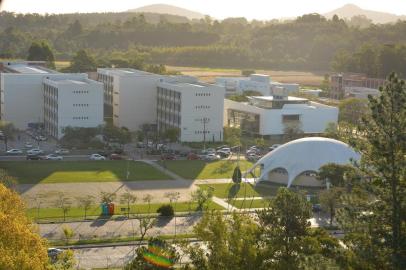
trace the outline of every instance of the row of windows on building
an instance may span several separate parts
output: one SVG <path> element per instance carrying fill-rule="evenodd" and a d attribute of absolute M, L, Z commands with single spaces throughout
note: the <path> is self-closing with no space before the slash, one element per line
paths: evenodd
<path fill-rule="evenodd" d="M 211 93 L 197 93 L 194 95 L 199 96 L 211 96 Z"/>
<path fill-rule="evenodd" d="M 73 107 L 89 107 L 89 104 L 73 104 Z"/>
<path fill-rule="evenodd" d="M 198 130 L 200 131 L 195 131 L 195 134 L 208 134 L 211 132 L 209 130 L 203 131 L 202 131 Z"/>
<path fill-rule="evenodd" d="M 87 94 L 90 92 L 87 90 L 73 90 L 72 93 L 77 94 Z"/>
<path fill-rule="evenodd" d="M 164 88 L 159 87 L 157 88 L 158 90 L 158 96 L 161 95 L 164 97 L 175 98 L 180 99 L 181 97 L 181 93 L 179 93 L 179 92 Z"/>
<path fill-rule="evenodd" d="M 87 120 L 90 118 L 88 117 L 73 117 L 73 120 Z"/>
<path fill-rule="evenodd" d="M 180 112 L 181 107 L 179 103 L 169 102 L 161 100 L 163 99 L 158 99 L 157 105 L 163 109 L 172 109 L 176 111 Z"/>
<path fill-rule="evenodd" d="M 169 122 L 179 126 L 181 122 L 181 116 L 179 115 L 158 111 L 158 119 L 161 121 Z"/>
<path fill-rule="evenodd" d="M 208 105 L 197 105 L 196 104 L 195 109 L 209 109 L 212 107 Z"/>

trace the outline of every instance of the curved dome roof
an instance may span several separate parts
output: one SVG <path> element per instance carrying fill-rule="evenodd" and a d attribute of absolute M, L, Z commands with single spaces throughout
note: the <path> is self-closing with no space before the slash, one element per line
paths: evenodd
<path fill-rule="evenodd" d="M 269 172 L 277 168 L 284 168 L 288 174 L 288 181 L 287 186 L 289 187 L 297 176 L 306 171 L 313 171 L 317 172 L 319 168 L 328 163 L 346 164 L 350 163 L 350 160 L 359 160 L 360 155 L 353 150 L 350 146 L 340 141 L 332 139 L 320 137 L 309 137 L 307 138 L 298 139 L 282 145 L 260 159 L 253 167 L 254 168 L 263 163 L 263 169 L 261 173 L 260 179 L 265 179 L 265 178 Z"/>

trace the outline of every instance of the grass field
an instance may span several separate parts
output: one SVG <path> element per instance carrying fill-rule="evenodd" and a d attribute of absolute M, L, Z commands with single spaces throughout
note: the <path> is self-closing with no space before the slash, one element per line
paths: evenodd
<path fill-rule="evenodd" d="M 269 75 L 273 81 L 288 83 L 298 83 L 302 85 L 315 86 L 315 87 L 320 86 L 323 80 L 323 77 L 326 72 L 318 72 L 318 73 L 299 71 L 289 71 L 267 70 L 255 69 L 256 73 L 265 74 Z M 180 72 L 185 75 L 188 75 L 197 77 L 201 80 L 208 82 L 214 82 L 216 77 L 237 77 L 241 76 L 241 69 L 214 68 L 202 67 L 192 67 L 170 66 L 166 66 L 168 71 L 175 71 Z"/>
<path fill-rule="evenodd" d="M 203 184 L 199 185 L 200 188 L 205 189 L 213 188 L 213 195 L 220 198 L 230 198 L 236 197 L 240 198 L 245 196 L 246 198 L 253 197 L 265 197 L 277 195 L 276 194 L 278 187 L 271 187 L 255 186 L 255 187 L 250 184 L 242 183 L 238 185 L 231 183 L 225 183 L 223 184 Z"/>
<path fill-rule="evenodd" d="M 31 209 L 27 209 L 27 215 L 34 219 L 59 219 L 63 218 L 63 211 L 59 208 L 40 208 L 38 213 L 38 209 L 34 208 L 29 208 Z M 149 205 L 147 204 L 142 204 L 130 205 L 130 214 L 141 214 L 156 213 L 157 209 L 164 203 L 153 203 Z M 198 204 L 191 202 L 179 202 L 173 205 L 176 212 L 192 212 L 196 210 Z M 83 208 L 76 207 L 72 207 L 67 214 L 66 218 L 84 218 L 84 212 Z M 96 205 L 90 208 L 87 212 L 87 217 L 96 217 L 101 215 L 101 207 Z M 121 211 L 121 208 L 126 208 L 126 205 L 115 205 L 115 215 L 126 215 L 128 211 Z M 208 210 L 223 210 L 223 207 L 211 201 L 208 205 Z"/>
<path fill-rule="evenodd" d="M 140 162 L 128 161 L 39 161 L 1 161 L 0 168 L 3 168 L 21 184 L 52 183 L 93 182 L 107 182 L 126 181 L 127 162 L 128 164 L 129 176 L 127 181 L 148 180 L 158 180 L 171 179 L 171 177 L 164 174 L 147 164 Z"/>
<path fill-rule="evenodd" d="M 240 209 L 255 208 L 265 208 L 269 206 L 269 200 L 265 199 L 255 199 L 253 200 L 248 198 L 245 200 L 234 200 L 231 202 L 229 203 L 236 207 Z"/>
<path fill-rule="evenodd" d="M 171 171 L 186 179 L 217 179 L 226 178 L 231 179 L 234 170 L 237 165 L 237 161 L 235 160 L 230 161 L 226 160 L 217 161 L 213 162 L 208 162 L 200 160 L 172 160 L 170 161 L 164 161 L 166 162 L 159 161 L 160 165 L 164 166 Z M 243 173 L 254 164 L 248 161 L 242 160 L 240 162 L 240 168 Z"/>

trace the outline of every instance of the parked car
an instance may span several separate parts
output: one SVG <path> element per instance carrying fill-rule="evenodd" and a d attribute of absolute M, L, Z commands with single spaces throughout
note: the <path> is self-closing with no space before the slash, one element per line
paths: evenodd
<path fill-rule="evenodd" d="M 191 152 L 191 153 L 188 154 L 187 157 L 188 160 L 200 160 L 200 156 L 196 154 Z"/>
<path fill-rule="evenodd" d="M 279 147 L 281 144 L 273 144 L 270 148 L 269 146 L 269 150 L 272 151 Z"/>
<path fill-rule="evenodd" d="M 59 154 L 60 155 L 64 154 L 68 154 L 71 152 L 67 149 L 60 148 L 62 149 L 58 149 L 54 151 L 55 154 Z"/>
<path fill-rule="evenodd" d="M 106 157 L 102 155 L 98 154 L 91 154 L 89 157 L 90 160 L 106 160 Z"/>
<path fill-rule="evenodd" d="M 33 147 L 32 143 L 28 142 L 25 143 L 25 148 L 32 148 Z"/>
<path fill-rule="evenodd" d="M 38 148 L 33 148 L 35 149 L 28 150 L 27 153 L 30 154 L 37 154 L 37 155 L 45 153 L 44 152 L 44 151 Z"/>
<path fill-rule="evenodd" d="M 63 157 L 59 155 L 54 154 L 50 154 L 46 156 L 43 158 L 46 160 L 63 160 Z"/>
<path fill-rule="evenodd" d="M 226 153 L 231 154 L 231 148 L 225 147 L 222 148 L 217 151 L 221 151 Z"/>
<path fill-rule="evenodd" d="M 110 153 L 106 151 L 98 151 L 97 154 L 106 158 L 110 156 Z"/>
<path fill-rule="evenodd" d="M 260 157 L 261 156 L 259 156 L 255 153 L 251 153 L 246 155 L 246 159 L 253 162 L 257 161 Z"/>
<path fill-rule="evenodd" d="M 109 158 L 111 160 L 121 160 L 124 158 L 120 155 L 115 153 L 112 153 Z"/>
<path fill-rule="evenodd" d="M 219 150 L 223 148 L 231 148 L 227 145 L 223 145 L 215 148 L 217 149 L 215 150 Z"/>
<path fill-rule="evenodd" d="M 204 155 L 204 160 L 208 161 L 212 161 L 219 160 L 220 158 L 220 156 L 216 154 L 212 153 L 209 154 L 208 153 L 205 157 Z"/>
<path fill-rule="evenodd" d="M 39 137 L 38 135 L 38 140 L 42 141 L 46 141 L 47 139 L 48 138 L 42 135 L 40 135 Z"/>
<path fill-rule="evenodd" d="M 27 160 L 40 160 L 42 159 L 40 155 L 36 154 L 27 154 L 26 159 Z"/>
<path fill-rule="evenodd" d="M 23 151 L 19 149 L 11 149 L 6 152 L 6 153 L 11 155 L 22 154 L 23 154 Z"/>
<path fill-rule="evenodd" d="M 63 252 L 61 249 L 55 248 L 48 248 L 48 257 L 53 260 L 56 260 L 58 255 Z"/>
<path fill-rule="evenodd" d="M 176 155 L 172 154 L 165 154 L 161 155 L 161 160 L 176 160 Z"/>
<path fill-rule="evenodd" d="M 230 155 L 231 154 L 222 150 L 219 150 L 216 152 L 217 154 L 218 155 L 222 158 L 228 158 Z"/>

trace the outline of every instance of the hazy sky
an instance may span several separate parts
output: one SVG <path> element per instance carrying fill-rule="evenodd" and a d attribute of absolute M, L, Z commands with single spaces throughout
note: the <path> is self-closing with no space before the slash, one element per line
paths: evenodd
<path fill-rule="evenodd" d="M 304 0 L 155 0 L 91 0 L 3 0 L 2 10 L 12 11 L 22 13 L 63 13 L 86 12 L 105 12 L 109 11 L 118 12 L 133 8 L 151 4 L 162 3 L 174 5 L 200 12 L 211 16 L 220 19 L 227 17 L 245 17 L 249 19 L 268 19 L 286 17 L 293 17 L 313 12 L 323 13 L 342 6 L 348 3 L 356 4 L 362 8 L 393 13 L 400 15 L 406 14 L 406 0 Z"/>

